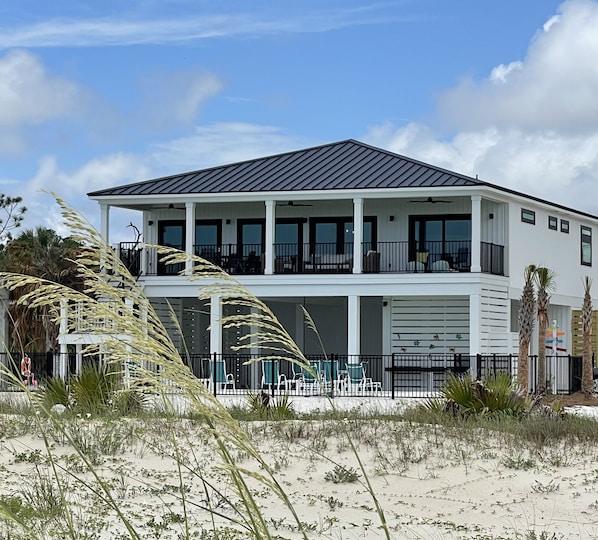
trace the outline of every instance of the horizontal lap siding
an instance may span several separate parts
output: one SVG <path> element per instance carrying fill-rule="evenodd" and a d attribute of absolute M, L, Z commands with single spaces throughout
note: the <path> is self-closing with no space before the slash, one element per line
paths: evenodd
<path fill-rule="evenodd" d="M 508 297 L 507 287 L 493 286 L 482 288 L 480 297 L 481 307 L 481 319 L 480 323 L 481 339 L 481 353 L 486 354 L 507 354 L 512 352 L 512 335 L 509 328 L 510 318 L 510 301 Z"/>
<path fill-rule="evenodd" d="M 175 346 L 179 350 L 183 350 L 179 327 L 172 320 L 171 310 L 173 310 L 177 316 L 178 320 L 180 320 L 182 309 L 182 302 L 180 298 L 169 298 L 168 302 L 164 299 L 159 299 L 153 298 L 151 301 L 152 306 L 162 322 Z"/>
<path fill-rule="evenodd" d="M 426 354 L 430 353 L 439 354 L 454 353 L 469 354 L 469 301 L 467 297 L 404 297 L 392 299 L 391 310 L 392 353 Z"/>

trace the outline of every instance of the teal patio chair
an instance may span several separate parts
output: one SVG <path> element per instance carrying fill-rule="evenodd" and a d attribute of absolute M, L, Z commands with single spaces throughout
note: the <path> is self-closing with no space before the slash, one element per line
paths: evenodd
<path fill-rule="evenodd" d="M 319 382 L 320 372 L 320 365 L 318 361 L 309 361 L 309 368 L 304 365 L 293 365 L 294 377 L 294 385 L 297 393 L 304 395 L 316 395 L 320 393 L 320 386 Z"/>
<path fill-rule="evenodd" d="M 333 389 L 339 393 L 342 389 L 344 370 L 341 370 L 341 365 L 339 362 L 331 360 L 322 361 L 321 377 L 322 383 L 326 392 L 330 392 Z"/>
<path fill-rule="evenodd" d="M 373 381 L 371 377 L 367 377 L 364 363 L 351 363 L 346 365 L 347 376 L 343 383 L 343 392 L 352 395 L 363 395 L 367 392 L 382 391 L 381 381 Z"/>
<path fill-rule="evenodd" d="M 210 390 L 214 392 L 214 387 L 217 392 L 222 392 L 230 388 L 230 389 L 235 390 L 235 382 L 234 377 L 231 373 L 227 373 L 226 366 L 224 360 L 217 360 L 210 363 L 212 371 L 210 379 Z"/>
<path fill-rule="evenodd" d="M 286 391 L 288 390 L 289 382 L 285 374 L 280 373 L 279 366 L 279 360 L 262 360 L 262 376 L 261 383 L 262 389 L 267 388 L 272 391 L 274 387 L 278 390 L 282 388 Z"/>

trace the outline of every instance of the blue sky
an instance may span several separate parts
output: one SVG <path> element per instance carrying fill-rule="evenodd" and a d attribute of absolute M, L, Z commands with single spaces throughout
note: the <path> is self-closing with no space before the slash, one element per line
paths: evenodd
<path fill-rule="evenodd" d="M 143 0 L 65 1 L 22 0 L 0 3 L 0 191 L 23 197 L 29 210 L 24 226 L 61 228 L 50 198 L 39 190 L 53 190 L 98 225 L 100 209 L 84 195 L 89 191 L 144 179 L 352 138 L 598 215 L 598 197 L 594 197 L 598 163 L 598 0 L 485 0 L 385 0 L 369 2 L 348 0 L 287 1 Z M 112 237 L 127 239 L 130 216 L 123 216 Z"/>

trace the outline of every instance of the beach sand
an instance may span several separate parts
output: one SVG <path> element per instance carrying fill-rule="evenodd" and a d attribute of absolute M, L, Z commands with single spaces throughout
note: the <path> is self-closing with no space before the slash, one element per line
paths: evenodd
<path fill-rule="evenodd" d="M 598 539 L 598 449 L 581 444 L 556 447 L 520 447 L 507 436 L 490 433 L 472 433 L 471 440 L 464 440 L 461 434 L 437 427 L 393 421 L 302 421 L 248 423 L 243 426 L 289 498 L 309 538 L 349 539 L 386 537 L 366 481 L 370 482 L 393 538 L 406 539 L 464 538 L 492 539 L 513 538 Z M 144 538 L 182 538 L 184 517 L 179 478 L 183 479 L 189 529 L 196 538 L 247 538 L 242 527 L 229 520 L 246 520 L 245 510 L 235 511 L 238 497 L 215 452 L 213 441 L 202 424 L 181 420 L 125 420 L 108 423 L 82 418 L 73 420 L 70 434 L 87 445 L 86 453 L 122 511 Z M 16 497 L 41 509 L 59 494 L 42 438 L 34 433 L 18 435 L 20 420 L 3 416 L 0 425 L 0 491 L 3 497 Z M 130 538 L 122 521 L 100 495 L 92 493 L 82 482 L 98 485 L 80 457 L 58 432 L 49 437 L 65 497 L 72 503 L 72 517 L 75 529 L 86 533 L 81 538 Z M 262 509 L 272 536 L 293 539 L 302 537 L 292 516 L 274 493 L 274 489 L 248 477 L 251 492 Z M 41 523 L 31 520 L 37 538 L 51 538 L 50 531 L 64 529 L 64 516 Z M 233 448 L 231 454 L 240 466 L 254 472 L 264 472 L 246 452 Z M 183 469 L 177 466 L 170 434 L 176 430 Z M 349 431 L 366 472 L 366 479 L 343 431 Z M 578 407 L 578 414 L 594 414 L 594 407 Z M 217 513 L 216 517 L 204 509 L 210 505 Z M 216 527 L 221 535 L 211 534 Z"/>

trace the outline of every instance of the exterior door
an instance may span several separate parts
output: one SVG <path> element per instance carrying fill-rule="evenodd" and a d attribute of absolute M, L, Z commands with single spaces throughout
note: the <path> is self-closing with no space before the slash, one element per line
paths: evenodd
<path fill-rule="evenodd" d="M 158 243 L 163 246 L 176 248 L 183 251 L 185 248 L 185 224 L 184 220 L 170 220 L 166 221 L 159 221 L 158 226 Z M 180 264 L 173 265 L 173 264 L 166 265 L 159 261 L 157 271 L 159 275 L 172 275 L 176 274 L 183 269 L 184 265 Z"/>

